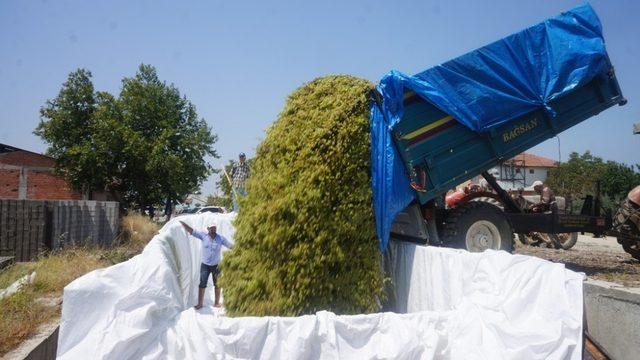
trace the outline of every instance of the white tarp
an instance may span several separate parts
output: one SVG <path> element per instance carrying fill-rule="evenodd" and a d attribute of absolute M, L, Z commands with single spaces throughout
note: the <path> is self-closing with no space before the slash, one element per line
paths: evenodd
<path fill-rule="evenodd" d="M 390 312 L 365 315 L 340 316 L 325 311 L 301 317 L 253 317 L 229 318 L 213 306 L 208 292 L 205 308 L 195 311 L 200 258 L 199 240 L 187 236 L 176 220 L 182 220 L 199 230 L 215 222 L 220 233 L 233 240 L 232 215 L 204 214 L 177 218 L 166 225 L 141 254 L 126 262 L 87 274 L 65 287 L 57 356 L 64 359 L 209 359 L 213 358 L 274 359 L 428 359 L 432 358 L 469 359 L 579 359 L 581 355 L 582 309 L 582 275 L 565 270 L 563 266 L 534 258 L 490 251 L 478 255 L 455 250 L 392 243 L 386 263 L 395 284 L 394 307 L 398 313 Z"/>

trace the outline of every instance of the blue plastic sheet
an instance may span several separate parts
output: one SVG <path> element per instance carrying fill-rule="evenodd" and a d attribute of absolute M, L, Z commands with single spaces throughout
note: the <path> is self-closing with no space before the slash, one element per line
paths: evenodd
<path fill-rule="evenodd" d="M 403 111 L 402 102 L 405 89 L 409 89 L 450 115 L 473 131 L 484 132 L 532 111 L 542 108 L 547 109 L 552 117 L 556 115 L 548 105 L 549 101 L 582 85 L 608 69 L 608 62 L 600 21 L 591 6 L 586 4 L 481 48 L 413 76 L 406 75 L 397 71 L 392 71 L 383 77 L 378 87 L 383 99 L 382 109 L 372 103 L 371 118 L 371 134 L 372 182 L 377 231 L 382 251 L 386 248 L 392 224 L 397 214 L 413 200 L 415 195 L 410 186 L 404 165 L 393 143 L 391 132 L 402 117 Z"/>
<path fill-rule="evenodd" d="M 379 238 L 381 251 L 384 252 L 387 246 L 392 224 L 397 214 L 401 211 L 413 200 L 415 195 L 410 183 L 403 163 L 393 143 L 391 130 L 394 123 L 387 122 L 387 118 L 375 104 L 371 109 L 371 142 L 372 186 L 377 234 Z"/>

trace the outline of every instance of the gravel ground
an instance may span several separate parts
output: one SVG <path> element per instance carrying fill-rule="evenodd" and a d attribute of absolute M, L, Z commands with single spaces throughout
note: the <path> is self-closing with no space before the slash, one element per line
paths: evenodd
<path fill-rule="evenodd" d="M 522 245 L 516 239 L 516 248 L 515 253 L 539 257 L 550 261 L 564 263 L 567 268 L 584 273 L 590 278 L 612 282 L 631 287 L 640 287 L 640 262 L 624 252 L 622 248 L 617 242 L 615 238 L 608 237 L 595 239 L 589 236 L 580 235 L 575 246 L 569 250 L 559 250 Z"/>

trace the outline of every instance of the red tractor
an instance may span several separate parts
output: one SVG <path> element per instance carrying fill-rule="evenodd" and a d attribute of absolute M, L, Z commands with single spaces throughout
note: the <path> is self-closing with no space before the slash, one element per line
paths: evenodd
<path fill-rule="evenodd" d="M 445 198 L 445 202 L 449 208 L 454 209 L 471 201 L 480 201 L 487 202 L 504 210 L 504 206 L 499 195 L 488 187 L 486 181 L 481 181 L 480 184 L 470 183 L 466 185 L 448 193 Z M 578 237 L 578 232 L 564 233 L 549 233 L 531 232 L 526 234 L 522 233 L 517 234 L 519 241 L 524 244 L 538 246 L 545 245 L 549 247 L 561 248 L 566 250 L 572 247 L 576 244 Z M 534 194 L 525 194 L 524 189 L 516 191 L 506 191 L 523 213 L 536 213 L 543 212 L 545 210 L 536 205 L 539 204 L 540 195 Z M 565 213 L 565 201 L 563 197 L 556 197 L 554 204 L 554 211 L 561 213 Z M 549 208 L 546 212 L 552 212 Z"/>

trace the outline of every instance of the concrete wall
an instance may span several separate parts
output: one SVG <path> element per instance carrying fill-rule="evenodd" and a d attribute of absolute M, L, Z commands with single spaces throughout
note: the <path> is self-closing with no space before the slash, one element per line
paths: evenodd
<path fill-rule="evenodd" d="M 57 345 L 59 331 L 59 327 L 56 327 L 54 331 L 49 335 L 24 358 L 24 360 L 52 360 L 56 359 Z"/>
<path fill-rule="evenodd" d="M 87 243 L 97 245 L 110 245 L 112 241 L 118 233 L 119 221 L 119 204 L 115 202 L 80 200 L 82 201 L 70 200 L 53 201 L 51 207 L 52 211 L 51 248 L 56 249 L 70 245 L 83 245 Z"/>
<path fill-rule="evenodd" d="M 109 245 L 118 233 L 119 221 L 119 204 L 115 202 L 108 202 L 67 200 L 51 201 L 29 200 L 0 200 L 0 256 L 14 256 L 16 261 L 28 261 L 34 259 L 45 249 L 56 249 L 71 245 L 95 244 L 100 245 Z"/>
<path fill-rule="evenodd" d="M 614 360 L 634 360 L 640 358 L 640 289 L 636 288 L 631 289 L 607 282 L 594 280 L 587 280 L 584 285 L 585 321 L 585 330 Z"/>

